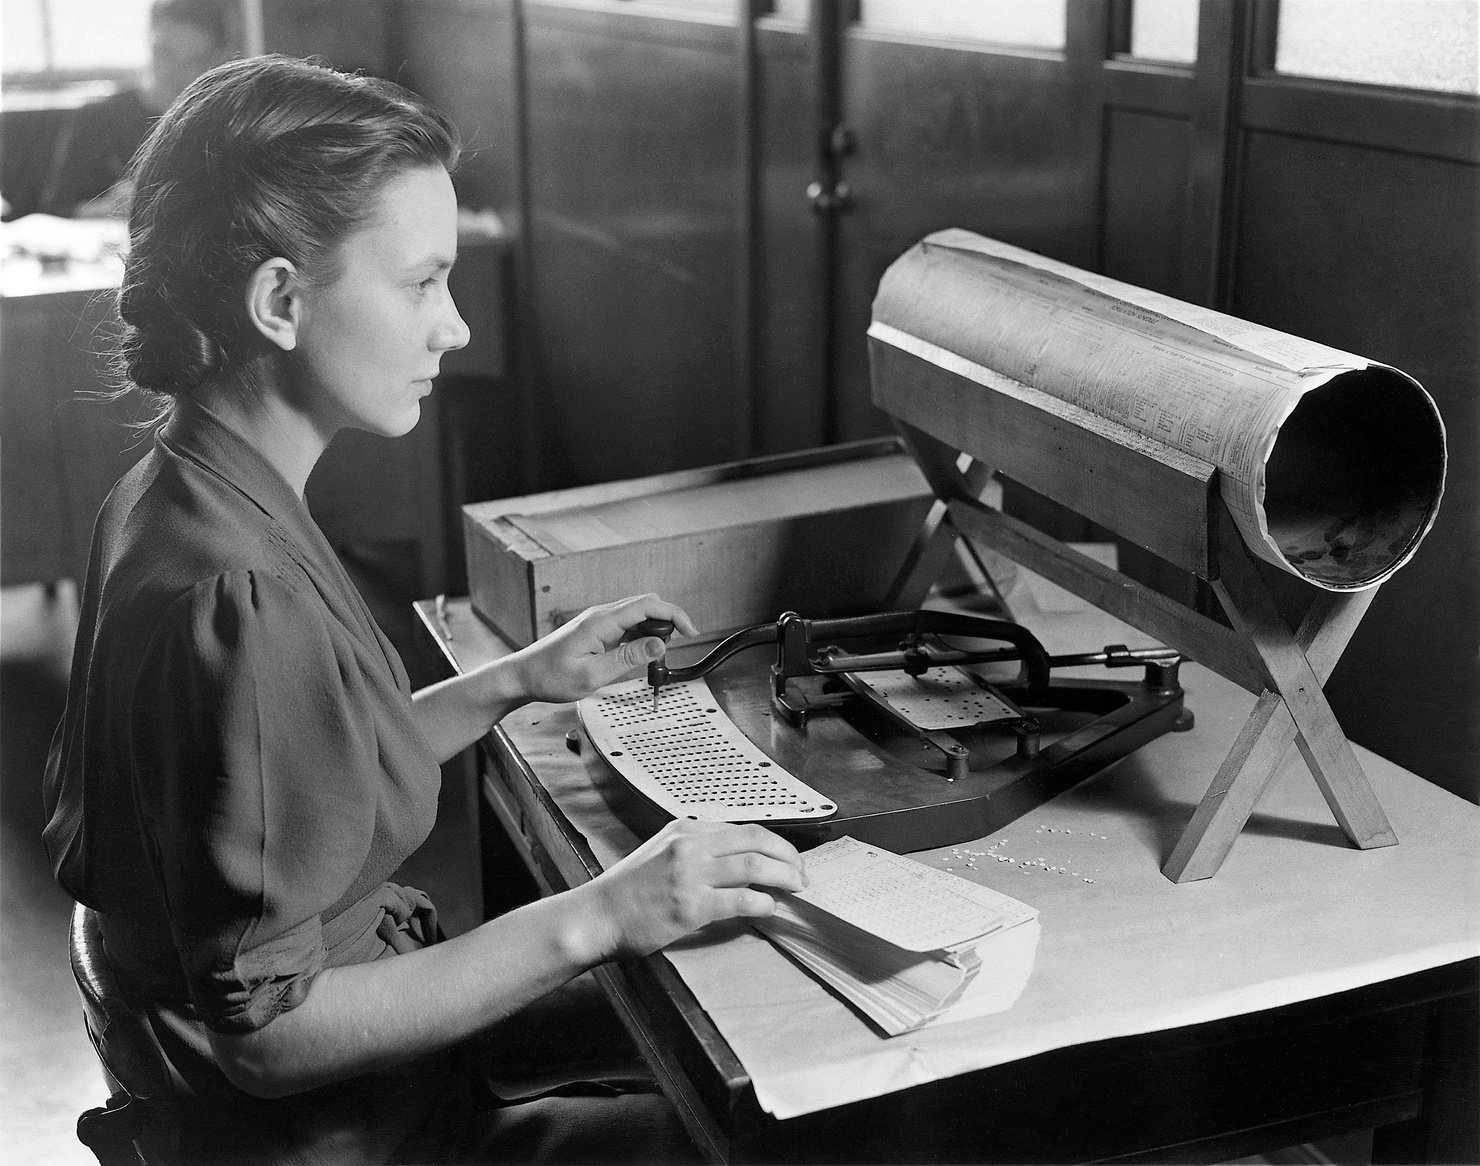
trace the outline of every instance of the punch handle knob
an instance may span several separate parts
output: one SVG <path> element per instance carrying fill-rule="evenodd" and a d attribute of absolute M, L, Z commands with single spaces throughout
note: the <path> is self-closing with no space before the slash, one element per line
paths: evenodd
<path fill-rule="evenodd" d="M 647 618 L 634 625 L 625 632 L 622 639 L 626 642 L 650 636 L 655 636 L 667 642 L 675 632 L 675 623 L 671 620 L 660 618 Z"/>

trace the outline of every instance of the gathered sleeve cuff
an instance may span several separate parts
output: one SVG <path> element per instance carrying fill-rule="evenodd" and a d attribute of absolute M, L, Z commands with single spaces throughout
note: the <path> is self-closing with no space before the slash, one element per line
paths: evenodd
<path fill-rule="evenodd" d="M 314 976 L 324 968 L 327 958 L 317 917 L 303 922 L 272 941 L 241 953 L 229 962 L 219 958 L 215 944 L 180 943 L 192 1000 L 208 1027 L 218 1032 L 240 1034 L 261 1028 L 278 1015 L 297 1006 L 305 998 Z"/>

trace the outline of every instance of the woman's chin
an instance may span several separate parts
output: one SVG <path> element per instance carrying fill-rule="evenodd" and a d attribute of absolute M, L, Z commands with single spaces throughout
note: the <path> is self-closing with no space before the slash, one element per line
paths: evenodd
<path fill-rule="evenodd" d="M 403 436 L 411 432 L 416 426 L 420 420 L 422 411 L 421 402 L 417 401 L 410 409 L 406 415 L 403 424 L 390 436 Z"/>
<path fill-rule="evenodd" d="M 419 399 L 412 402 L 393 417 L 377 418 L 374 424 L 368 424 L 364 427 L 378 435 L 393 438 L 407 435 L 415 428 L 421 418 L 422 404 Z"/>

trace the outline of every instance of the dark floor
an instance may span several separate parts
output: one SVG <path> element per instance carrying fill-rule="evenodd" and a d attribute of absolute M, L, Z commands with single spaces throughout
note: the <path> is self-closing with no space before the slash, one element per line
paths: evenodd
<path fill-rule="evenodd" d="M 0 988 L 5 1004 L 6 1038 L 0 1045 L 0 1155 L 5 1161 L 43 1166 L 90 1162 L 93 1158 L 77 1143 L 73 1130 L 79 1112 L 106 1099 L 107 1091 L 83 1029 L 81 1011 L 67 961 L 66 928 L 71 902 L 53 883 L 41 847 L 40 779 L 51 731 L 63 705 L 75 607 L 70 586 L 49 597 L 39 588 L 7 589 L 0 596 L 0 832 Z"/>

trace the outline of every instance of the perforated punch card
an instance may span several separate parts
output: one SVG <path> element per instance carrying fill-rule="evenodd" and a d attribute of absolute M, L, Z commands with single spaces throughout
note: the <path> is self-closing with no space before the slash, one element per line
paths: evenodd
<path fill-rule="evenodd" d="M 774 823 L 822 820 L 836 813 L 836 805 L 775 763 L 747 737 L 722 710 L 705 680 L 699 679 L 664 687 L 660 708 L 655 711 L 652 692 L 644 679 L 610 685 L 578 703 L 578 714 L 589 738 L 607 762 L 635 789 L 672 816 L 713 821 Z"/>

